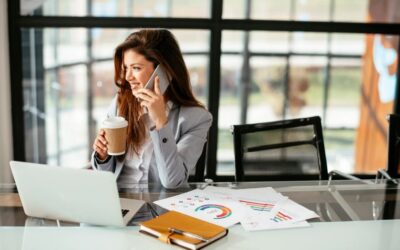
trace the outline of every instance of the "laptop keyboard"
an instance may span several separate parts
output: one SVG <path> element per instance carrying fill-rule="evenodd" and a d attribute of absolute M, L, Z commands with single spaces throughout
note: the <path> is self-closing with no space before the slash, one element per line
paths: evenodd
<path fill-rule="evenodd" d="M 129 209 L 122 209 L 121 211 L 122 213 L 123 218 L 129 211 Z"/>

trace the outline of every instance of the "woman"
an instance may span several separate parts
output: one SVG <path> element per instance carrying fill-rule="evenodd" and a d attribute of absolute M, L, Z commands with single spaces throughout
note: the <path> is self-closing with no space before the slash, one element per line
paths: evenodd
<path fill-rule="evenodd" d="M 129 35 L 125 41 L 117 47 L 114 55 L 115 77 L 116 84 L 119 90 L 109 109 L 108 116 L 123 116 L 128 122 L 127 149 L 125 155 L 118 157 L 107 155 L 107 142 L 104 136 L 104 130 L 100 130 L 93 144 L 92 166 L 100 170 L 111 171 L 116 174 L 119 187 L 125 187 L 129 184 L 144 183 L 160 183 L 166 188 L 176 188 L 187 182 L 189 174 L 196 164 L 207 138 L 208 131 L 212 122 L 212 116 L 194 97 L 191 88 L 189 75 L 178 44 L 173 35 L 167 30 L 155 30 L 140 30 Z M 144 88 L 146 84 L 157 65 L 161 65 L 167 73 L 170 83 L 163 95 L 160 90 L 160 79 L 156 76 L 153 90 Z"/>

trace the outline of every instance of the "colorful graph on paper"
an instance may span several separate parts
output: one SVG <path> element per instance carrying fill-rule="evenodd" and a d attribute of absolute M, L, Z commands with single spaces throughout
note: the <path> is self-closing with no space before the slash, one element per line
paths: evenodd
<path fill-rule="evenodd" d="M 288 215 L 281 212 L 279 212 L 272 218 L 270 219 L 275 222 L 289 221 L 293 219 L 293 218 Z"/>
<path fill-rule="evenodd" d="M 260 202 L 256 202 L 243 200 L 239 200 L 239 202 L 251 208 L 252 210 L 266 212 L 270 212 L 274 206 L 274 204 Z"/>
<path fill-rule="evenodd" d="M 195 211 L 198 212 L 202 211 L 208 213 L 206 214 L 211 214 L 214 216 L 213 219 L 223 219 L 228 217 L 232 215 L 232 210 L 229 208 L 225 206 L 216 204 L 206 204 L 196 208 Z"/>
<path fill-rule="evenodd" d="M 220 195 L 216 195 L 210 192 L 206 192 L 200 189 L 196 189 L 191 191 L 156 201 L 155 204 L 167 209 L 177 211 L 224 227 L 229 227 L 239 222 L 242 217 L 245 213 L 245 207 L 238 202 L 233 200 L 228 200 L 222 199 Z"/>
<path fill-rule="evenodd" d="M 193 208 L 196 206 L 205 202 L 207 202 L 211 199 L 209 197 L 205 196 L 197 195 L 195 195 L 191 197 L 182 198 L 184 199 L 179 199 L 178 201 L 174 201 L 170 203 L 170 206 L 174 208 Z"/>

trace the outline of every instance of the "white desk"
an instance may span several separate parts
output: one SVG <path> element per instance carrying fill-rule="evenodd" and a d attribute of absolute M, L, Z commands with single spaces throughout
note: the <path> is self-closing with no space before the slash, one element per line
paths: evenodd
<path fill-rule="evenodd" d="M 247 232 L 239 225 L 233 226 L 226 237 L 205 248 L 208 249 L 286 249 L 290 250 L 299 249 L 350 249 L 364 250 L 373 249 L 396 250 L 400 249 L 400 220 L 381 220 L 377 221 L 324 222 L 312 223 L 312 227 L 304 228 L 288 229 L 253 232 Z M 61 249 L 94 249 L 98 250 L 107 249 L 119 250 L 138 249 L 177 249 L 177 247 L 167 245 L 153 238 L 139 233 L 137 227 L 129 227 L 120 229 L 95 227 L 0 227 L 0 250 L 19 249 L 25 250 L 32 249 L 48 250 Z"/>
<path fill-rule="evenodd" d="M 384 250 L 393 249 L 400 250 L 400 186 L 383 184 L 377 185 L 355 184 L 351 182 L 345 182 L 337 181 L 335 186 L 328 186 L 323 183 L 315 182 L 249 183 L 238 183 L 236 187 L 243 188 L 272 186 L 278 191 L 299 203 L 319 213 L 320 218 L 311 220 L 311 227 L 252 232 L 246 232 L 239 224 L 231 227 L 228 236 L 206 247 L 206 249 L 268 249 L 286 249 L 290 250 L 305 249 L 346 249 L 353 250 L 380 249 Z M 36 227 L 37 223 L 31 224 L 24 214 L 17 194 L 11 191 L 3 190 L 0 194 L 0 250 L 52 249 L 111 249 L 115 250 L 146 249 L 180 249 L 174 246 L 167 245 L 155 239 L 138 232 L 138 227 L 116 228 L 67 226 L 63 227 L 56 227 L 54 222 L 49 226 Z M 125 197 L 152 201 L 166 196 L 188 191 L 191 189 L 167 191 L 142 190 L 138 189 L 123 193 Z"/>

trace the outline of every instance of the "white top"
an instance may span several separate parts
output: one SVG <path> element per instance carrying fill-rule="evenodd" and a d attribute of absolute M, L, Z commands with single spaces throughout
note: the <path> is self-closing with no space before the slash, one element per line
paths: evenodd
<path fill-rule="evenodd" d="M 151 137 L 147 137 L 143 145 L 140 149 L 139 154 L 135 153 L 131 148 L 126 155 L 125 161 L 125 165 L 118 179 L 118 186 L 121 187 L 129 188 L 130 184 L 147 183 L 148 177 L 149 166 L 153 151 L 153 144 L 150 138 Z"/>
<path fill-rule="evenodd" d="M 153 144 L 148 131 L 147 132 L 146 140 L 140 148 L 138 154 L 131 149 L 130 148 L 125 157 L 125 165 L 120 174 L 117 181 L 119 187 L 126 188 L 130 188 L 140 183 L 148 183 L 148 176 L 149 168 L 154 149 Z M 167 118 L 170 110 L 174 104 L 171 101 L 168 101 L 166 107 L 166 112 Z M 153 122 L 146 116 L 147 122 L 147 127 L 151 130 L 155 127 Z M 148 116 L 146 109 L 144 115 Z"/>

